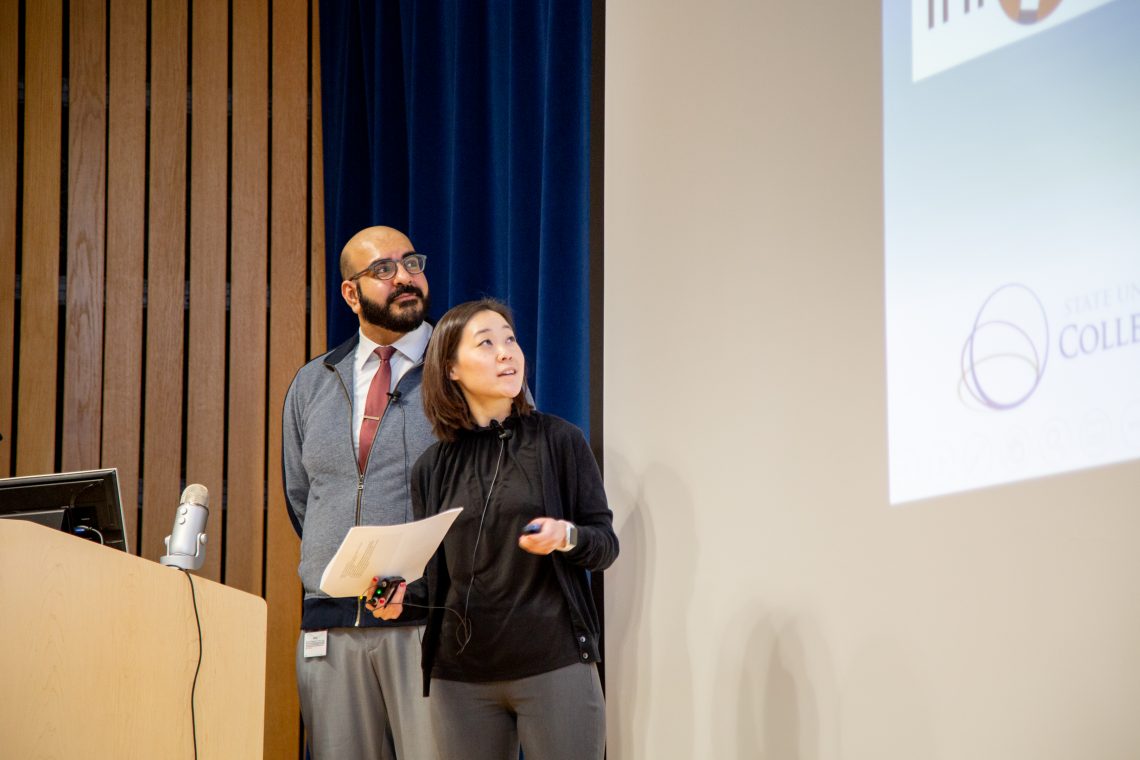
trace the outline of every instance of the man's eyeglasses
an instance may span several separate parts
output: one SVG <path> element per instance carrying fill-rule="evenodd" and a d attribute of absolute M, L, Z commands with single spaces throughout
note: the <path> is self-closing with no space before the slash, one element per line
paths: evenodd
<path fill-rule="evenodd" d="M 366 274 L 376 279 L 387 280 L 391 279 L 396 275 L 398 266 L 402 266 L 409 275 L 418 275 L 424 271 L 426 264 L 426 255 L 418 253 L 408 253 L 400 259 L 381 259 L 374 261 L 365 268 L 350 277 L 348 281 L 354 281 Z"/>

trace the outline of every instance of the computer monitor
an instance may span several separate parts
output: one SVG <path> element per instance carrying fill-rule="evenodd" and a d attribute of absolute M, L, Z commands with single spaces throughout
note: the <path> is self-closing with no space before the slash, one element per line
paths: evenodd
<path fill-rule="evenodd" d="M 129 552 L 122 511 L 117 468 L 6 478 L 0 479 L 0 518 L 28 520 L 124 551 Z"/>

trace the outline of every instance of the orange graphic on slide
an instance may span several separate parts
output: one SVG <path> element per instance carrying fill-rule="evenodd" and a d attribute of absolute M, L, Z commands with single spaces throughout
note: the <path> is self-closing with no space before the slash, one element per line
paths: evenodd
<path fill-rule="evenodd" d="M 1039 0 L 1035 2 L 1028 2 L 1024 0 L 1000 0 L 1000 5 L 1008 17 L 1021 24 L 1030 25 L 1042 21 L 1048 16 L 1061 4 L 1062 0 Z"/>

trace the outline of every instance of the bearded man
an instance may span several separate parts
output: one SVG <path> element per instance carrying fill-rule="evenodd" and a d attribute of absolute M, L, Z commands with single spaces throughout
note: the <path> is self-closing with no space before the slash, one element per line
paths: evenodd
<path fill-rule="evenodd" d="M 426 698 L 422 696 L 419 647 L 427 611 L 409 607 L 397 619 L 375 618 L 357 598 L 330 598 L 319 590 L 320 575 L 352 526 L 398 524 L 411 520 L 410 468 L 435 439 L 424 415 L 420 392 L 423 357 L 432 329 L 426 321 L 430 295 L 424 272 L 426 259 L 403 233 L 388 227 L 369 227 L 352 236 L 340 254 L 341 295 L 359 319 L 359 331 L 343 344 L 304 365 L 296 374 L 286 397 L 283 413 L 284 486 L 289 515 L 301 540 L 299 573 L 304 589 L 302 629 L 297 649 L 297 681 L 311 755 L 314 759 L 349 758 L 428 760 L 437 756 L 431 735 Z M 391 602 L 397 611 L 404 589 Z"/>

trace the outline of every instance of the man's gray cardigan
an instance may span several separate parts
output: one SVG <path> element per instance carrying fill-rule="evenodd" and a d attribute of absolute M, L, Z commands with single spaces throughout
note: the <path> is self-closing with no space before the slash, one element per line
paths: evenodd
<path fill-rule="evenodd" d="M 423 623 L 424 611 L 410 608 L 394 622 L 377 620 L 353 598 L 330 598 L 318 590 L 321 575 L 347 532 L 353 525 L 382 525 L 403 523 L 413 519 L 409 488 L 411 469 L 424 450 L 436 440 L 424 415 L 421 396 L 422 360 L 401 377 L 379 426 L 365 471 L 360 473 L 353 443 L 352 419 L 354 358 L 359 336 L 355 333 L 351 339 L 324 355 L 310 361 L 298 371 L 287 394 L 283 414 L 282 440 L 285 495 L 291 520 L 301 539 L 299 574 L 304 588 L 302 628 L 308 630 L 356 626 L 417 625 Z"/>

